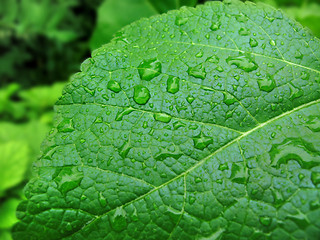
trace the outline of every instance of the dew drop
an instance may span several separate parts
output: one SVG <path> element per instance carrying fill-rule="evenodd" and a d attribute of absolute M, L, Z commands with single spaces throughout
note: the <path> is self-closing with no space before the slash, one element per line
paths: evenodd
<path fill-rule="evenodd" d="M 216 55 L 214 55 L 210 57 L 205 61 L 207 61 L 211 63 L 219 63 L 219 59 Z"/>
<path fill-rule="evenodd" d="M 103 98 L 107 101 L 109 101 L 109 99 L 108 95 L 104 94 L 103 93 L 102 98 Z"/>
<path fill-rule="evenodd" d="M 187 23 L 188 22 L 188 18 L 186 17 L 182 17 L 178 16 L 177 18 L 176 16 L 175 24 L 179 26 L 181 26 Z"/>
<path fill-rule="evenodd" d="M 152 60 L 147 60 L 142 62 L 138 67 L 138 71 L 141 79 L 144 80 L 149 81 L 156 77 L 160 75 L 162 67 L 161 63 L 156 59 L 150 59 Z"/>
<path fill-rule="evenodd" d="M 201 65 L 198 65 L 194 67 L 189 67 L 188 70 L 188 74 L 193 77 L 203 79 L 201 80 L 205 79 L 206 75 L 206 72 L 204 67 L 200 64 Z"/>
<path fill-rule="evenodd" d="M 220 164 L 218 168 L 221 172 L 222 171 L 229 169 L 228 164 L 226 163 L 222 163 L 224 164 Z"/>
<path fill-rule="evenodd" d="M 247 57 L 243 55 L 242 56 L 232 57 L 231 56 L 226 59 L 226 62 L 230 65 L 234 65 L 243 70 L 246 72 L 250 72 L 256 70 L 258 67 L 256 63 L 254 61 Z"/>
<path fill-rule="evenodd" d="M 312 172 L 311 177 L 311 179 L 314 185 L 318 185 L 320 182 L 320 172 Z"/>
<path fill-rule="evenodd" d="M 203 150 L 205 148 L 210 144 L 213 143 L 213 139 L 207 136 L 206 136 L 201 132 L 199 135 L 193 138 L 194 147 L 197 149 Z"/>
<path fill-rule="evenodd" d="M 125 210 L 121 207 L 120 207 L 116 209 L 114 215 L 110 217 L 110 220 L 111 226 L 115 231 L 120 232 L 124 230 L 127 227 L 126 214 Z"/>
<path fill-rule="evenodd" d="M 220 24 L 216 23 L 213 23 L 210 27 L 210 28 L 212 31 L 216 31 L 220 28 Z"/>
<path fill-rule="evenodd" d="M 224 70 L 219 64 L 216 68 L 217 71 L 221 72 L 225 71 Z"/>
<path fill-rule="evenodd" d="M 195 203 L 196 199 L 195 197 L 191 196 L 189 198 L 189 202 L 191 205 Z"/>
<path fill-rule="evenodd" d="M 304 179 L 305 177 L 305 175 L 301 173 L 299 173 L 298 177 L 300 181 Z"/>
<path fill-rule="evenodd" d="M 120 112 L 120 111 L 118 112 L 116 117 L 115 119 L 116 121 L 120 121 L 122 120 L 124 116 L 128 115 L 135 110 L 132 108 L 128 108 L 124 110 Z"/>
<path fill-rule="evenodd" d="M 171 121 L 172 117 L 170 115 L 163 113 L 155 113 L 154 115 L 154 119 L 157 121 L 163 122 L 165 123 L 169 123 Z"/>
<path fill-rule="evenodd" d="M 219 35 L 217 35 L 216 38 L 217 40 L 221 40 L 223 38 Z"/>
<path fill-rule="evenodd" d="M 250 38 L 249 43 L 251 47 L 257 47 L 258 45 L 258 41 L 256 39 L 252 38 Z"/>
<path fill-rule="evenodd" d="M 302 80 L 309 80 L 310 76 L 310 74 L 308 72 L 304 71 L 300 74 L 302 75 L 300 76 Z"/>
<path fill-rule="evenodd" d="M 265 226 L 269 226 L 271 224 L 271 220 L 273 220 L 269 217 L 267 216 L 263 216 L 259 218 L 260 223 Z"/>
<path fill-rule="evenodd" d="M 203 55 L 203 51 L 200 51 L 195 55 L 197 58 L 201 58 Z"/>
<path fill-rule="evenodd" d="M 292 100 L 293 100 L 302 96 L 303 96 L 304 93 L 303 90 L 302 90 L 298 88 L 297 88 L 291 84 L 289 86 L 290 90 L 290 94 L 289 99 Z"/>
<path fill-rule="evenodd" d="M 170 76 L 167 81 L 167 92 L 174 94 L 178 92 L 179 90 L 179 78 Z"/>
<path fill-rule="evenodd" d="M 167 178 L 167 174 L 165 173 L 161 173 L 160 176 L 162 178 Z"/>
<path fill-rule="evenodd" d="M 188 96 L 186 99 L 189 104 L 193 104 L 191 103 L 196 99 L 192 96 Z"/>
<path fill-rule="evenodd" d="M 241 27 L 238 32 L 240 34 L 238 35 L 244 36 L 248 36 L 250 33 L 250 31 L 243 27 Z"/>
<path fill-rule="evenodd" d="M 259 88 L 261 91 L 270 92 L 274 89 L 276 85 L 275 86 L 275 82 L 271 77 L 270 75 L 269 77 L 265 78 L 257 79 Z"/>
<path fill-rule="evenodd" d="M 223 93 L 224 97 L 224 98 L 223 102 L 227 105 L 231 105 L 237 101 L 231 94 L 227 93 Z"/>
<path fill-rule="evenodd" d="M 113 80 L 110 80 L 107 85 L 107 88 L 112 91 L 116 93 L 120 92 L 121 91 L 121 87 L 120 87 L 119 83 Z"/>
<path fill-rule="evenodd" d="M 274 40 L 270 40 L 269 42 L 271 46 L 275 46 L 276 44 Z"/>
<path fill-rule="evenodd" d="M 198 183 L 202 182 L 202 179 L 200 177 L 196 177 L 198 178 L 195 178 L 195 182 Z"/>
<path fill-rule="evenodd" d="M 107 205 L 107 201 L 104 196 L 100 193 L 99 200 L 99 202 L 102 207 L 105 207 Z"/>
<path fill-rule="evenodd" d="M 298 49 L 295 53 L 294 57 L 297 59 L 302 59 L 303 57 L 302 53 L 301 53 Z"/>
<path fill-rule="evenodd" d="M 134 87 L 134 101 L 138 104 L 143 105 L 147 103 L 151 96 L 150 95 L 150 91 L 145 87 L 141 85 L 138 85 Z"/>

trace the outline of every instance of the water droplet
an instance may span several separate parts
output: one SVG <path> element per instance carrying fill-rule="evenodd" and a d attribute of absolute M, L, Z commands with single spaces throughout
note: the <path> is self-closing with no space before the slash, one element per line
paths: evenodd
<path fill-rule="evenodd" d="M 291 83 L 289 86 L 290 90 L 290 94 L 289 99 L 292 100 L 293 100 L 302 96 L 303 96 L 304 93 L 303 90 L 297 88 Z"/>
<path fill-rule="evenodd" d="M 178 92 L 179 90 L 179 78 L 170 76 L 169 77 L 167 81 L 167 91 L 170 93 L 174 94 Z"/>
<path fill-rule="evenodd" d="M 217 35 L 216 38 L 217 40 L 221 40 L 223 38 L 219 35 Z"/>
<path fill-rule="evenodd" d="M 177 16 L 175 22 L 175 24 L 179 26 L 183 25 L 188 22 L 188 18 L 187 17 L 183 17 Z"/>
<path fill-rule="evenodd" d="M 145 121 L 143 123 L 143 127 L 145 130 L 148 126 L 148 123 L 149 122 Z"/>
<path fill-rule="evenodd" d="M 202 182 L 202 179 L 200 177 L 196 177 L 198 178 L 195 178 L 195 182 L 198 183 Z"/>
<path fill-rule="evenodd" d="M 224 70 L 219 64 L 216 68 L 217 71 L 221 72 L 225 71 Z"/>
<path fill-rule="evenodd" d="M 303 57 L 303 55 L 298 49 L 295 53 L 294 57 L 297 59 L 302 59 Z"/>
<path fill-rule="evenodd" d="M 195 197 L 191 196 L 189 198 L 189 202 L 192 206 L 193 203 L 195 203 L 196 199 Z"/>
<path fill-rule="evenodd" d="M 176 130 L 182 127 L 185 127 L 185 124 L 179 121 L 175 122 L 173 124 L 175 130 Z"/>
<path fill-rule="evenodd" d="M 287 138 L 282 142 L 278 144 L 273 145 L 269 152 L 271 161 L 271 166 L 279 169 L 282 164 L 286 164 L 290 161 L 294 161 L 298 163 L 303 169 L 310 169 L 318 165 L 318 161 L 320 154 L 314 147 L 311 143 L 307 142 L 301 138 Z"/>
<path fill-rule="evenodd" d="M 311 201 L 309 205 L 310 205 L 310 209 L 313 210 L 319 209 L 320 208 L 320 204 L 319 200 L 315 200 Z"/>
<path fill-rule="evenodd" d="M 237 101 L 231 94 L 225 92 L 224 94 L 223 92 L 224 98 L 223 102 L 227 105 L 231 105 Z"/>
<path fill-rule="evenodd" d="M 104 94 L 103 93 L 102 98 L 104 98 L 107 102 L 109 99 L 108 95 Z"/>
<path fill-rule="evenodd" d="M 318 116 L 310 116 L 307 122 L 307 126 L 311 131 L 316 132 L 320 132 L 320 117 Z"/>
<path fill-rule="evenodd" d="M 220 171 L 228 170 L 229 168 L 227 163 L 222 163 L 224 164 L 220 164 L 218 168 Z"/>
<path fill-rule="evenodd" d="M 194 67 L 189 67 L 188 70 L 188 74 L 193 77 L 203 79 L 201 80 L 205 79 L 206 75 L 206 72 L 204 67 L 200 64 L 201 65 L 198 65 Z"/>
<path fill-rule="evenodd" d="M 302 80 L 309 80 L 310 76 L 311 75 L 307 72 L 303 71 L 301 74 L 301 76 L 300 76 Z"/>
<path fill-rule="evenodd" d="M 76 129 L 74 129 L 72 119 L 64 119 L 64 120 L 60 122 L 57 128 L 59 132 L 63 132 L 64 133 L 68 132 L 72 132 Z"/>
<path fill-rule="evenodd" d="M 191 102 L 192 104 L 195 99 L 194 97 L 190 96 L 189 96 L 185 99 L 187 99 L 187 102 L 191 104 Z"/>
<path fill-rule="evenodd" d="M 213 23 L 210 27 L 210 28 L 212 31 L 216 31 L 220 28 L 220 24 L 218 23 Z"/>
<path fill-rule="evenodd" d="M 249 43 L 251 47 L 257 47 L 258 45 L 258 41 L 256 39 L 252 38 L 250 38 Z"/>
<path fill-rule="evenodd" d="M 271 224 L 271 220 L 272 220 L 270 217 L 266 216 L 261 216 L 259 219 L 260 223 L 265 226 L 269 226 Z"/>
<path fill-rule="evenodd" d="M 167 174 L 165 173 L 161 173 L 160 176 L 162 178 L 167 178 Z"/>
<path fill-rule="evenodd" d="M 154 115 L 154 119 L 161 122 L 168 123 L 171 121 L 172 117 L 170 115 L 163 113 L 155 113 Z"/>
<path fill-rule="evenodd" d="M 238 35 L 245 36 L 246 36 L 250 34 L 250 31 L 247 29 L 243 27 L 241 27 L 238 32 L 240 34 Z"/>
<path fill-rule="evenodd" d="M 276 19 L 274 17 L 270 17 L 266 15 L 265 18 L 271 22 L 272 22 Z"/>
<path fill-rule="evenodd" d="M 261 91 L 270 92 L 276 87 L 275 81 L 270 77 L 272 76 L 269 76 L 266 78 L 259 79 L 257 80 L 259 88 Z"/>
<path fill-rule="evenodd" d="M 129 115 L 132 111 L 133 113 L 134 109 L 130 107 L 122 111 L 120 111 L 118 112 L 116 117 L 115 119 L 116 121 L 120 121 L 122 120 L 124 116 Z"/>
<path fill-rule="evenodd" d="M 141 85 L 138 85 L 134 87 L 134 101 L 138 104 L 143 105 L 147 103 L 151 96 L 150 95 L 150 91 L 145 87 Z"/>
<path fill-rule="evenodd" d="M 119 150 L 119 154 L 123 159 L 126 158 L 129 152 L 132 148 L 132 146 L 131 146 L 129 141 L 127 142 L 125 142 L 121 147 Z"/>
<path fill-rule="evenodd" d="M 152 60 L 143 61 L 138 67 L 138 71 L 141 79 L 144 80 L 149 81 L 156 77 L 160 75 L 162 67 L 161 63 L 156 59 L 150 59 Z"/>
<path fill-rule="evenodd" d="M 99 200 L 99 202 L 102 207 L 105 207 L 107 205 L 107 201 L 104 196 L 100 193 Z"/>
<path fill-rule="evenodd" d="M 216 55 L 214 55 L 210 57 L 205 61 L 207 61 L 211 63 L 219 63 L 219 59 Z"/>
<path fill-rule="evenodd" d="M 299 173 L 298 177 L 300 180 L 300 181 L 304 179 L 305 177 L 305 175 L 301 173 Z"/>
<path fill-rule="evenodd" d="M 114 215 L 110 217 L 110 220 L 111 226 L 116 232 L 120 232 L 124 230 L 127 227 L 126 214 L 125 210 L 121 207 L 120 207 L 116 209 Z"/>
<path fill-rule="evenodd" d="M 113 80 L 110 80 L 108 83 L 107 88 L 112 91 L 116 93 L 120 92 L 121 91 L 121 87 L 120 87 L 119 83 Z"/>
<path fill-rule="evenodd" d="M 84 176 L 83 177 L 83 172 L 78 171 L 76 168 L 70 167 L 66 167 L 64 168 L 60 168 L 56 169 L 54 176 L 56 176 L 54 179 L 58 186 L 59 191 L 63 194 L 65 194 L 70 191 L 78 187 L 79 187 L 80 183 L 82 180 Z"/>
<path fill-rule="evenodd" d="M 274 40 L 270 40 L 269 42 L 271 46 L 275 46 L 276 44 Z"/>
<path fill-rule="evenodd" d="M 80 139 L 80 143 L 85 143 L 87 141 L 84 139 Z"/>
<path fill-rule="evenodd" d="M 213 143 L 213 139 L 207 136 L 206 136 L 201 132 L 199 135 L 193 138 L 194 147 L 198 149 L 202 150 L 208 146 L 209 144 Z"/>
<path fill-rule="evenodd" d="M 230 65 L 234 65 L 243 70 L 246 72 L 250 72 L 256 70 L 258 67 L 256 63 L 248 57 L 247 57 L 243 55 L 242 56 L 232 57 L 231 56 L 226 59 L 226 62 Z"/>
<path fill-rule="evenodd" d="M 320 182 L 320 172 L 312 172 L 311 175 L 311 179 L 314 185 L 318 185 Z"/>
<path fill-rule="evenodd" d="M 195 55 L 197 58 L 201 58 L 203 55 L 203 51 L 200 51 Z"/>

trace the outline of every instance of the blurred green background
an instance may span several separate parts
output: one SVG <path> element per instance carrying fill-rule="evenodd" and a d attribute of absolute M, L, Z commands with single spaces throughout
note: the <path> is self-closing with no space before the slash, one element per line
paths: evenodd
<path fill-rule="evenodd" d="M 10 231 L 12 225 L 16 222 L 15 213 L 16 206 L 23 198 L 23 187 L 30 176 L 31 164 L 40 154 L 40 144 L 52 126 L 53 106 L 70 75 L 79 70 L 80 63 L 90 56 L 90 51 L 109 41 L 115 32 L 124 26 L 140 18 L 163 13 L 171 9 L 177 9 L 184 5 L 191 6 L 205 2 L 205 0 L 86 0 L 0 0 L 0 240 L 11 240 Z M 320 34 L 320 0 L 252 0 L 256 2 L 264 2 L 279 8 L 308 28 L 319 38 Z"/>

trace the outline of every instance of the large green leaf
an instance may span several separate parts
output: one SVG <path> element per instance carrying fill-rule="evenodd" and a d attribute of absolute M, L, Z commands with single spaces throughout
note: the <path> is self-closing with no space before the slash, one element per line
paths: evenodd
<path fill-rule="evenodd" d="M 19 223 L 14 227 L 14 239 L 292 239 L 320 239 L 320 94 L 319 90 L 320 62 L 319 40 L 312 36 L 299 25 L 271 7 L 249 3 L 227 1 L 210 3 L 196 8 L 185 8 L 159 16 L 141 20 L 127 27 L 110 43 L 93 52 L 93 56 L 82 64 L 81 72 L 73 76 L 56 106 L 55 126 L 43 144 L 43 155 L 35 164 L 35 176 L 26 187 L 26 200 L 18 208 Z"/>

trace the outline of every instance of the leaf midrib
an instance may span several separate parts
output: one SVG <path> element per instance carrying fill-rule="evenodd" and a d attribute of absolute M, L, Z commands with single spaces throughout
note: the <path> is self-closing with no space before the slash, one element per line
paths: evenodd
<path fill-rule="evenodd" d="M 272 123 L 277 120 L 287 116 L 293 113 L 313 105 L 320 103 L 320 99 L 301 105 L 300 106 L 282 114 L 267 121 L 246 132 L 228 143 L 217 150 L 200 161 L 192 167 L 187 170 L 179 175 L 164 183 L 144 194 L 132 200 L 131 201 L 117 207 L 117 208 L 121 207 L 125 207 L 129 205 L 134 202 L 138 201 L 167 185 L 176 180 L 187 175 L 187 174 L 203 164 L 209 159 L 230 146 L 231 145 L 239 141 L 245 137 L 258 130 Z M 88 224 L 83 226 L 82 228 L 75 232 L 70 234 L 74 234 L 86 228 L 92 224 L 96 221 L 107 215 L 112 211 L 115 209 L 112 209 L 107 212 L 97 217 Z"/>

